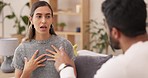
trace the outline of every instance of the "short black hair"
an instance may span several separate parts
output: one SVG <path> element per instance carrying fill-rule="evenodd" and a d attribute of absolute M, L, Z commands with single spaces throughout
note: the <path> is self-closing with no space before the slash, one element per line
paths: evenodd
<path fill-rule="evenodd" d="M 102 11 L 106 19 L 108 25 L 111 31 L 112 27 L 118 28 L 117 29 L 120 31 L 126 36 L 131 37 L 135 37 L 142 34 L 146 33 L 146 18 L 147 16 L 146 5 L 144 1 L 145 0 L 105 0 L 102 4 Z"/>

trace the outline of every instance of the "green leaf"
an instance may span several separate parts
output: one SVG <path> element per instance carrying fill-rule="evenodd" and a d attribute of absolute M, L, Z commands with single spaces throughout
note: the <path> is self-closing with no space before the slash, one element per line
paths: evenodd
<path fill-rule="evenodd" d="M 95 26 L 93 26 L 93 29 L 97 29 L 97 27 Z"/>
<path fill-rule="evenodd" d="M 21 18 L 25 24 L 26 25 L 28 25 L 29 18 L 26 16 L 21 16 Z"/>
<path fill-rule="evenodd" d="M 98 34 L 99 33 L 104 30 L 101 28 L 98 30 Z"/>
<path fill-rule="evenodd" d="M 23 27 L 20 27 L 20 31 L 22 31 L 22 33 L 25 29 L 25 26 L 21 26 Z"/>
<path fill-rule="evenodd" d="M 92 19 L 91 18 L 90 23 L 96 23 L 94 24 L 98 25 L 98 22 Z"/>
<path fill-rule="evenodd" d="M 93 32 L 91 38 L 92 36 L 92 38 L 96 36 L 98 34 L 94 32 L 94 34 Z"/>
<path fill-rule="evenodd" d="M 66 23 L 62 22 L 57 24 L 59 25 L 57 26 L 65 27 L 66 25 Z"/>
<path fill-rule="evenodd" d="M 13 15 L 6 15 L 5 18 L 12 19 L 16 16 L 15 15 L 13 11 L 12 14 Z"/>
<path fill-rule="evenodd" d="M 1 6 L 4 2 L 2 1 L 0 1 Z"/>
<path fill-rule="evenodd" d="M 28 1 L 25 5 L 29 7 L 30 8 L 29 2 Z"/>
<path fill-rule="evenodd" d="M 0 13 L 1 13 L 4 7 L 8 5 L 9 4 L 7 4 L 2 1 L 0 1 Z"/>
<path fill-rule="evenodd" d="M 25 29 L 25 27 L 23 26 L 21 27 L 19 27 L 17 34 L 22 34 L 22 33 Z"/>

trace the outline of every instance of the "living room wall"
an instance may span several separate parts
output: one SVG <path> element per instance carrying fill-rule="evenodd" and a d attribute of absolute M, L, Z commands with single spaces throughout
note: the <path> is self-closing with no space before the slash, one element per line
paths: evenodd
<path fill-rule="evenodd" d="M 97 19 L 98 22 L 102 22 L 102 21 L 104 17 L 101 11 L 101 5 L 104 0 L 90 0 L 90 19 Z M 13 28 L 12 24 L 13 26 L 13 21 L 11 20 L 6 19 L 4 23 L 4 37 L 10 37 L 10 35 L 16 33 L 16 29 L 14 28 Z M 25 3 L 29 1 L 30 0 L 2 0 L 9 3 L 10 2 L 14 8 L 14 10 L 19 16 L 20 10 Z M 7 6 L 4 10 L 4 15 L 10 14 L 10 10 Z M 22 13 L 24 14 L 29 14 L 29 9 L 27 9 L 27 10 Z M 0 25 L 0 38 L 2 36 L 1 23 Z M 148 3 L 148 0 L 145 0 L 146 3 Z M 44 0 L 47 1 L 49 0 Z M 109 52 L 111 51 L 110 49 Z M 120 51 L 119 52 L 120 54 Z"/>
<path fill-rule="evenodd" d="M 100 9 L 101 5 L 101 4 L 103 0 L 90 0 L 90 18 L 92 19 L 96 19 L 98 17 L 100 21 L 102 20 L 103 16 L 101 12 L 101 7 Z M 6 19 L 4 23 L 4 37 L 10 37 L 10 35 L 16 33 L 16 29 L 14 28 L 13 28 L 12 24 L 13 26 L 13 21 L 8 19 Z M 29 1 L 30 0 L 2 0 L 9 3 L 11 3 L 14 8 L 14 10 L 19 16 L 20 10 L 25 3 Z M 4 10 L 4 15 L 6 15 L 11 13 L 9 8 L 7 7 L 5 7 Z M 23 14 L 29 14 L 29 9 L 27 12 L 25 8 L 25 12 L 24 10 Z M 2 30 L 1 26 L 2 27 L 0 23 L 0 36 L 2 36 L 2 31 L 1 28 Z M 47 1 L 49 0 L 44 0 Z"/>
<path fill-rule="evenodd" d="M 97 22 L 102 22 L 102 20 L 104 17 L 101 11 L 101 3 L 105 0 L 90 0 L 90 19 L 96 19 L 99 21 Z M 16 32 L 16 29 L 12 27 L 13 23 L 12 20 L 10 20 L 6 19 L 4 23 L 4 29 L 5 33 L 4 31 L 4 37 L 10 37 L 10 35 Z M 19 12 L 22 7 L 25 3 L 29 1 L 30 0 L 4 0 L 2 1 L 9 2 L 10 2 L 14 8 L 14 10 L 17 14 L 21 13 Z M 4 15 L 10 14 L 10 10 L 7 6 L 4 10 Z M 24 12 L 22 13 L 24 14 L 29 14 L 29 10 Z M 2 30 L 0 30 L 0 36 L 2 36 Z M 145 0 L 146 4 L 148 1 L 148 0 Z M 1 26 L 2 27 L 0 23 L 0 28 L 1 29 L 2 29 Z M 44 0 L 47 1 L 49 0 Z"/>

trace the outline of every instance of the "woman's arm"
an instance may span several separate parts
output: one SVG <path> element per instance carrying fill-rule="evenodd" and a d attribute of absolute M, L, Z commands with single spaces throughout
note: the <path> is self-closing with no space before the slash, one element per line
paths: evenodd
<path fill-rule="evenodd" d="M 22 70 L 16 69 L 15 70 L 15 78 L 20 78 L 22 74 Z"/>
<path fill-rule="evenodd" d="M 33 55 L 29 61 L 25 56 L 24 59 L 24 64 L 25 62 L 24 69 L 23 70 L 15 69 L 15 77 L 18 78 L 30 78 L 32 72 L 36 69 L 40 67 L 46 66 L 44 65 L 46 64 L 42 64 L 45 60 L 46 62 L 46 57 L 45 59 L 41 59 L 45 56 L 47 55 L 43 54 L 36 58 L 36 57 L 38 53 L 38 49 Z"/>
<path fill-rule="evenodd" d="M 30 78 L 31 73 L 26 72 L 18 69 L 15 69 L 15 78 Z"/>
<path fill-rule="evenodd" d="M 75 76 L 77 76 L 76 69 L 74 62 L 73 62 L 75 58 L 73 45 L 71 43 L 69 40 L 65 40 L 64 42 L 63 40 L 63 44 L 64 45 L 60 46 L 59 51 L 61 49 L 62 50 L 63 48 L 63 52 L 65 52 L 67 56 L 67 58 L 68 56 L 70 60 L 71 58 L 71 60 L 73 64 L 72 63 L 75 74 Z M 64 56 L 65 56 L 65 55 L 64 54 Z"/>

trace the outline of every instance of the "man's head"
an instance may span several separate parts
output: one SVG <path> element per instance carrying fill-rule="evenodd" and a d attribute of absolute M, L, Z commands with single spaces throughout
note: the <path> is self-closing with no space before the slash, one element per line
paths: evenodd
<path fill-rule="evenodd" d="M 125 36 L 131 38 L 133 38 L 142 34 L 146 33 L 146 20 L 147 14 L 146 9 L 146 5 L 144 1 L 145 0 L 105 0 L 102 5 L 102 11 L 105 17 L 110 33 L 110 38 L 112 43 L 111 43 L 113 47 L 117 49 L 120 48 L 118 39 L 116 39 L 116 30 L 118 33 L 118 31 L 122 33 Z"/>

